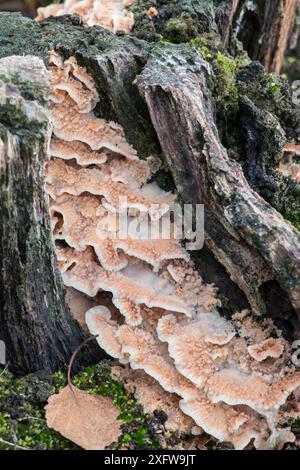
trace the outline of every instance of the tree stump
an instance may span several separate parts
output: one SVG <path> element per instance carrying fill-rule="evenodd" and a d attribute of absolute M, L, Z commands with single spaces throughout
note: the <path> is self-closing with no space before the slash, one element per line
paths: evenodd
<path fill-rule="evenodd" d="M 135 28 L 130 35 L 115 35 L 99 27 L 85 28 L 77 16 L 54 18 L 38 23 L 14 14 L 0 14 L 0 59 L 14 55 L 34 56 L 46 64 L 50 50 L 55 50 L 66 59 L 73 55 L 94 79 L 101 100 L 95 111 L 104 118 L 118 122 L 124 129 L 127 140 L 136 148 L 142 158 L 154 154 L 163 160 L 168 169 L 157 177 L 163 187 L 170 186 L 177 190 L 182 202 L 205 204 L 205 249 L 192 255 L 205 281 L 214 282 L 222 295 L 228 298 L 231 312 L 238 308 L 251 307 L 256 315 L 266 314 L 281 322 L 293 336 L 299 327 L 300 299 L 300 232 L 283 216 L 282 203 L 284 194 L 292 194 L 297 213 L 298 188 L 276 172 L 277 161 L 263 159 L 266 154 L 282 158 L 285 140 L 296 138 L 296 120 L 300 119 L 298 110 L 292 105 L 290 92 L 284 82 L 288 109 L 285 114 L 270 105 L 273 101 L 266 92 L 270 83 L 257 64 L 248 61 L 235 78 L 235 112 L 233 122 L 244 130 L 238 135 L 227 126 L 225 131 L 232 133 L 224 139 L 224 128 L 219 118 L 216 71 L 202 47 L 192 47 L 195 41 L 184 44 L 173 44 L 158 40 L 161 34 L 176 42 L 189 41 L 194 33 L 199 38 L 208 31 L 214 36 L 210 47 L 233 47 L 236 16 L 240 6 L 235 1 L 215 7 L 214 2 L 188 1 L 179 5 L 171 12 L 166 3 L 162 8 L 161 16 L 150 23 L 143 13 L 148 2 L 139 1 L 131 7 L 136 16 Z M 11 77 L 11 84 L 3 79 L 0 112 L 2 146 L 0 223 L 1 229 L 1 262 L 0 339 L 4 338 L 11 353 L 10 359 L 22 373 L 41 368 L 56 369 L 65 363 L 71 352 L 82 339 L 82 333 L 65 306 L 62 282 L 56 268 L 49 228 L 48 208 L 43 189 L 42 167 L 47 155 L 49 127 L 46 109 L 47 91 L 42 66 L 41 61 L 35 79 L 25 67 L 23 76 Z M 250 74 L 258 80 L 263 99 L 256 103 L 252 93 Z M 239 158 L 232 158 L 229 142 L 233 136 L 240 150 Z M 262 182 L 269 181 L 271 189 L 267 193 L 265 183 L 258 185 L 258 174 Z M 17 102 L 11 94 L 9 86 L 16 90 Z M 255 152 L 249 150 L 254 140 Z"/>

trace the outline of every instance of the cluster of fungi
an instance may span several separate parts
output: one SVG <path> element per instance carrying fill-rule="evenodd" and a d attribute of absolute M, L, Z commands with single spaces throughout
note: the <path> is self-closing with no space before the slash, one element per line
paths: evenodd
<path fill-rule="evenodd" d="M 63 4 L 58 3 L 51 4 L 46 7 L 42 7 L 38 9 L 38 13 L 37 20 L 42 21 L 42 20 L 51 16 L 60 16 L 70 14 L 75 14 L 79 15 L 86 26 L 95 26 L 99 25 L 114 32 L 122 31 L 125 32 L 129 32 L 132 28 L 134 24 L 134 14 L 126 9 L 133 4 L 135 0 L 66 0 Z"/>
<path fill-rule="evenodd" d="M 285 156 L 283 162 L 279 166 L 279 171 L 285 176 L 289 177 L 293 181 L 300 184 L 300 166 L 299 161 L 297 163 L 297 159 L 299 160 L 300 152 L 300 146 L 296 144 L 291 144 L 289 143 L 284 146 Z"/>
<path fill-rule="evenodd" d="M 239 312 L 229 321 L 220 316 L 214 287 L 205 284 L 195 270 L 187 252 L 177 239 L 131 239 L 118 236 L 115 214 L 121 210 L 120 199 L 126 198 L 126 216 L 130 224 L 146 217 L 157 222 L 171 210 L 175 196 L 160 189 L 155 182 L 148 183 L 159 166 L 153 157 L 142 161 L 127 140 L 122 128 L 117 124 L 95 116 L 94 109 L 100 99 L 94 81 L 73 56 L 65 61 L 53 50 L 49 60 L 51 83 L 50 107 L 53 132 L 50 148 L 50 158 L 45 169 L 46 190 L 49 195 L 51 221 L 57 256 L 71 311 L 82 326 L 96 336 L 100 347 L 119 363 L 114 372 L 128 382 L 147 413 L 159 408 L 167 413 L 167 429 L 181 433 L 199 435 L 205 432 L 219 440 L 229 442 L 237 449 L 243 449 L 252 443 L 256 449 L 282 448 L 285 443 L 294 441 L 295 437 L 288 427 L 281 426 L 299 415 L 300 374 L 291 362 L 291 347 L 270 319 L 256 321 L 248 311 Z M 134 1 L 66 0 L 64 4 L 56 4 L 40 9 L 38 19 L 72 13 L 79 14 L 87 26 L 101 25 L 113 31 L 130 31 L 134 22 L 133 15 L 126 9 Z"/>
<path fill-rule="evenodd" d="M 79 66 L 74 56 L 65 61 L 53 50 L 48 61 L 51 80 L 50 109 L 53 131 L 50 147 L 50 157 L 45 169 L 45 184 L 49 199 L 51 221 L 57 256 L 71 311 L 82 325 L 95 335 L 101 348 L 118 361 L 123 374 L 129 377 L 146 411 L 151 411 L 158 403 L 168 411 L 170 427 L 186 433 L 198 435 L 205 432 L 221 441 L 231 442 L 236 449 L 243 449 L 251 443 L 258 449 L 281 448 L 285 443 L 294 441 L 295 437 L 290 429 L 281 425 L 299 414 L 297 395 L 300 385 L 300 374 L 291 363 L 291 347 L 271 321 L 267 319 L 258 322 L 247 312 L 240 312 L 229 321 L 220 316 L 214 287 L 205 284 L 195 270 L 187 252 L 174 236 L 167 239 L 127 239 L 119 237 L 114 215 L 121 210 L 120 197 L 127 200 L 126 215 L 129 223 L 145 218 L 159 221 L 173 207 L 175 196 L 162 190 L 151 178 L 159 165 L 152 156 L 142 161 L 127 140 L 120 125 L 95 116 L 94 109 L 100 98 L 91 78 L 84 67 Z"/>

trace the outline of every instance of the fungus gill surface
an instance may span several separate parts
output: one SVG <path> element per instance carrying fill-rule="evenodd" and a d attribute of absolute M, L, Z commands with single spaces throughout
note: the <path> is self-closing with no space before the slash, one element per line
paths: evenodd
<path fill-rule="evenodd" d="M 243 449 L 251 443 L 258 449 L 280 448 L 287 442 L 293 442 L 295 438 L 290 429 L 281 427 L 287 417 L 285 410 L 297 409 L 296 397 L 300 386 L 300 374 L 290 362 L 291 348 L 270 320 L 256 321 L 246 311 L 236 315 L 229 322 L 218 314 L 214 286 L 205 285 L 193 266 L 187 253 L 175 237 L 164 240 L 159 239 L 120 237 L 115 215 L 125 210 L 120 201 L 125 197 L 128 203 L 125 215 L 126 225 L 138 226 L 144 218 L 156 222 L 169 215 L 175 197 L 163 191 L 153 183 L 149 183 L 154 165 L 150 158 L 143 161 L 139 159 L 135 150 L 127 143 L 123 130 L 118 124 L 96 117 L 93 110 L 99 98 L 93 82 L 85 70 L 72 58 L 64 62 L 56 53 L 51 52 L 49 68 L 52 79 L 52 88 L 50 109 L 53 126 L 50 159 L 45 168 L 45 182 L 50 201 L 50 215 L 58 261 L 64 282 L 68 289 L 70 306 L 82 323 L 84 309 L 86 323 L 91 333 L 96 334 L 98 343 L 109 355 L 137 371 L 136 380 L 136 395 L 142 396 L 145 409 L 151 409 L 166 400 L 163 410 L 169 415 L 169 425 L 172 429 L 178 422 L 178 430 L 198 433 L 202 430 L 220 440 L 232 443 L 236 449 Z M 153 394 L 142 393 L 148 385 Z"/>
<path fill-rule="evenodd" d="M 132 5 L 135 0 L 65 0 L 64 3 L 60 4 L 55 3 L 38 9 L 37 21 L 41 21 L 51 16 L 58 16 L 76 14 L 80 16 L 86 26 L 101 26 L 114 32 L 115 33 L 120 31 L 129 32 L 132 28 L 134 24 L 134 16 L 132 12 L 128 11 L 128 7 Z"/>

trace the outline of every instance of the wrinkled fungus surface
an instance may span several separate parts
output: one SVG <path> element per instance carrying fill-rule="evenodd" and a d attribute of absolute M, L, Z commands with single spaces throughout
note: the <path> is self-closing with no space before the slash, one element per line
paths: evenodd
<path fill-rule="evenodd" d="M 84 323 L 84 309 L 86 324 L 92 334 L 96 334 L 100 347 L 119 362 L 136 371 L 136 393 L 147 410 L 153 410 L 158 402 L 169 417 L 170 428 L 198 434 L 204 431 L 221 441 L 231 442 L 236 449 L 243 449 L 251 443 L 258 449 L 282 448 L 285 443 L 294 441 L 295 437 L 289 428 L 280 426 L 288 420 L 288 411 L 297 409 L 296 397 L 300 384 L 300 375 L 290 363 L 290 347 L 269 319 L 258 323 L 246 312 L 239 313 L 229 322 L 218 314 L 214 286 L 206 285 L 195 270 L 187 252 L 174 236 L 164 240 L 144 238 L 133 239 L 120 237 L 115 216 L 124 210 L 119 196 L 127 201 L 125 221 L 135 224 L 145 217 L 156 222 L 162 220 L 170 211 L 175 199 L 174 195 L 164 192 L 154 183 L 149 183 L 154 166 L 151 158 L 142 161 L 127 140 L 121 127 L 116 123 L 96 117 L 93 110 L 100 97 L 85 69 L 79 66 L 73 57 L 64 62 L 56 53 L 51 52 L 49 68 L 52 80 L 51 107 L 53 134 L 50 150 L 51 157 L 45 169 L 46 189 L 50 198 L 50 214 L 58 261 L 65 284 L 69 290 L 70 307 L 80 298 L 80 304 L 75 313 Z"/>
<path fill-rule="evenodd" d="M 131 30 L 134 24 L 134 14 L 126 9 L 133 4 L 135 0 L 65 0 L 64 3 L 60 4 L 55 3 L 38 9 L 37 21 L 41 21 L 51 16 L 59 16 L 71 14 L 76 14 L 80 16 L 86 26 L 101 26 L 114 32 L 115 33 L 119 31 L 128 32 Z"/>

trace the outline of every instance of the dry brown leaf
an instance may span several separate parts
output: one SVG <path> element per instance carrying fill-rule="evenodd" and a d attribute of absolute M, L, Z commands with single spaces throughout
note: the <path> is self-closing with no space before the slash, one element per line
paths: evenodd
<path fill-rule="evenodd" d="M 74 387 L 72 389 L 67 386 L 57 394 L 50 397 L 46 408 L 46 415 L 47 425 L 57 431 L 65 437 L 84 449 L 89 450 L 102 450 L 111 443 L 117 441 L 121 433 L 120 426 L 121 422 L 117 420 L 119 412 L 110 398 L 91 395 Z"/>

